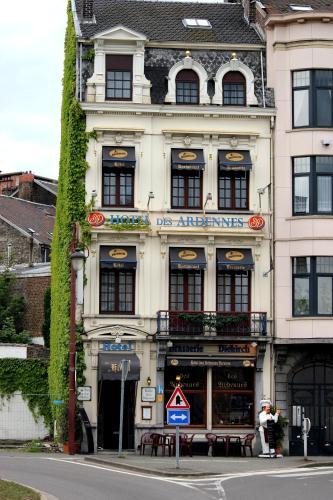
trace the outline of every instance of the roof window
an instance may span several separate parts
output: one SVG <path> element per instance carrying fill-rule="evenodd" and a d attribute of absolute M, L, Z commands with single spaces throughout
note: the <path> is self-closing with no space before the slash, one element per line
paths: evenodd
<path fill-rule="evenodd" d="M 207 29 L 211 29 L 212 27 L 211 23 L 206 19 L 187 18 L 182 20 L 183 24 L 186 28 L 194 28 Z"/>
<path fill-rule="evenodd" d="M 309 5 L 289 5 L 290 9 L 294 11 L 301 11 L 305 12 L 307 11 L 311 11 L 314 9 Z"/>

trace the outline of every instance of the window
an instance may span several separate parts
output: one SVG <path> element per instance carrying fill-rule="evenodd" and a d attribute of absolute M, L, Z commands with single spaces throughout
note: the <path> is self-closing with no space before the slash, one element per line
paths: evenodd
<path fill-rule="evenodd" d="M 126 55 L 106 55 L 106 100 L 132 100 L 132 64 L 133 66 L 132 56 Z"/>
<path fill-rule="evenodd" d="M 223 169 L 219 169 L 218 188 L 218 202 L 220 210 L 247 210 L 249 206 L 248 202 L 249 180 L 249 171 L 239 171 L 231 172 Z"/>
<path fill-rule="evenodd" d="M 250 308 L 250 272 L 244 271 L 231 271 L 233 272 L 218 271 L 217 276 L 217 310 L 220 312 L 248 312 Z"/>
<path fill-rule="evenodd" d="M 211 29 L 212 27 L 211 23 L 206 19 L 202 19 L 186 18 L 187 19 L 183 19 L 183 25 L 187 28 L 196 28 L 207 29 Z"/>
<path fill-rule="evenodd" d="M 134 314 L 135 304 L 135 270 L 116 270 L 101 268 L 100 285 L 100 313 L 121 314 Z"/>
<path fill-rule="evenodd" d="M 331 316 L 333 311 L 333 257 L 296 257 L 292 259 L 293 271 L 293 316 Z"/>
<path fill-rule="evenodd" d="M 176 79 L 176 104 L 199 104 L 199 78 L 196 72 L 192 70 L 182 70 L 177 73 Z"/>
<path fill-rule="evenodd" d="M 246 106 L 246 82 L 244 77 L 241 72 L 230 71 L 225 74 L 223 81 L 223 105 L 227 105 Z"/>
<path fill-rule="evenodd" d="M 333 70 L 304 70 L 302 71 L 293 71 L 293 127 L 333 127 Z"/>
<path fill-rule="evenodd" d="M 103 206 L 122 207 L 134 207 L 134 168 L 103 167 Z"/>
<path fill-rule="evenodd" d="M 171 311 L 201 311 L 203 308 L 203 271 L 170 271 L 169 306 Z"/>
<path fill-rule="evenodd" d="M 333 202 L 332 198 L 333 192 L 333 156 L 317 156 L 313 157 L 297 157 L 293 159 L 293 215 L 328 214 L 333 214 Z"/>
<path fill-rule="evenodd" d="M 202 208 L 202 172 L 197 170 L 185 171 L 172 169 L 172 197 L 171 204 L 172 208 Z"/>

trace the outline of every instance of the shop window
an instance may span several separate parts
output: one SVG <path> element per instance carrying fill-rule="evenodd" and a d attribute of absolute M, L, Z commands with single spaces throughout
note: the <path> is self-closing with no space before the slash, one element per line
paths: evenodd
<path fill-rule="evenodd" d="M 172 193 L 171 208 L 182 208 L 186 209 L 195 208 L 199 209 L 202 208 L 202 172 L 197 170 L 188 171 L 172 169 Z"/>
<path fill-rule="evenodd" d="M 223 81 L 223 105 L 246 106 L 246 82 L 243 74 L 237 71 L 230 71 L 225 74 Z"/>
<path fill-rule="evenodd" d="M 251 274 L 247 271 L 234 271 L 230 272 L 222 271 L 218 271 L 217 276 L 217 310 L 220 312 L 248 312 L 250 309 L 250 282 Z"/>
<path fill-rule="evenodd" d="M 122 207 L 134 207 L 134 168 L 122 169 L 117 168 L 103 167 L 103 206 Z"/>
<path fill-rule="evenodd" d="M 297 157 L 293 159 L 293 215 L 329 214 L 333 214 L 333 156 L 315 156 L 313 157 Z"/>
<path fill-rule="evenodd" d="M 333 127 L 333 70 L 317 70 L 311 70 L 293 71 L 292 76 L 293 110 L 293 128 L 304 127 Z"/>
<path fill-rule="evenodd" d="M 199 78 L 196 72 L 192 70 L 185 70 L 178 71 L 176 78 L 176 104 L 199 104 Z"/>
<path fill-rule="evenodd" d="M 220 210 L 248 210 L 249 206 L 248 200 L 249 192 L 249 171 L 240 171 L 229 172 L 225 170 L 219 169 L 218 188 L 218 202 Z"/>
<path fill-rule="evenodd" d="M 106 55 L 106 100 L 132 100 L 132 76 L 133 58 L 129 55 Z"/>
<path fill-rule="evenodd" d="M 293 316 L 331 316 L 333 312 L 333 257 L 296 257 L 292 259 L 293 271 Z"/>
<path fill-rule="evenodd" d="M 206 368 L 196 367 L 195 368 L 182 366 L 178 367 L 171 366 L 167 366 L 165 370 L 165 403 L 169 400 L 178 382 L 176 382 L 176 377 L 180 377 L 180 385 L 191 408 L 191 427 L 195 426 L 206 427 L 206 383 L 207 373 Z M 165 424 L 166 422 L 166 414 L 165 416 Z"/>
<path fill-rule="evenodd" d="M 235 425 L 246 426 L 254 426 L 254 370 L 251 368 L 212 368 L 212 418 L 214 427 Z"/>
<path fill-rule="evenodd" d="M 102 268 L 100 278 L 100 313 L 121 314 L 134 314 L 135 304 L 135 269 L 125 270 L 108 269 Z"/>

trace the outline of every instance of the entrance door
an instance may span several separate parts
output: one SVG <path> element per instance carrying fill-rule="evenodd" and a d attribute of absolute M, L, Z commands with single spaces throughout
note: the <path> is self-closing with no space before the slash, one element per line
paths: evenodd
<path fill-rule="evenodd" d="M 105 449 L 118 449 L 119 441 L 120 405 L 120 399 L 121 381 L 116 381 L 104 380 L 99 382 L 99 396 L 98 419 L 98 447 Z M 123 449 L 134 449 L 134 426 L 135 404 L 136 381 L 125 381 L 124 402 L 123 435 Z"/>
<path fill-rule="evenodd" d="M 303 367 L 295 373 L 289 386 L 291 407 L 294 405 L 304 407 L 304 416 L 310 418 L 311 422 L 311 428 L 308 440 L 308 455 L 333 455 L 333 365 L 326 362 L 318 362 Z M 303 455 L 303 442 L 301 438 L 301 428 L 296 426 L 290 426 L 290 455 Z M 292 408 L 290 408 L 290 415 L 292 415 Z"/>

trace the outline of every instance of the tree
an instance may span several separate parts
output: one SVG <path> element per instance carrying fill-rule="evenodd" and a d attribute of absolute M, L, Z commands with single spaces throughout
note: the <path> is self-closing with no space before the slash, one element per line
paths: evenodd
<path fill-rule="evenodd" d="M 16 293 L 14 287 L 16 279 L 15 275 L 7 269 L 2 273 L 0 275 L 0 342 L 9 343 L 30 343 L 31 339 L 29 333 L 23 329 L 23 316 L 25 309 L 25 301 L 23 296 Z"/>

